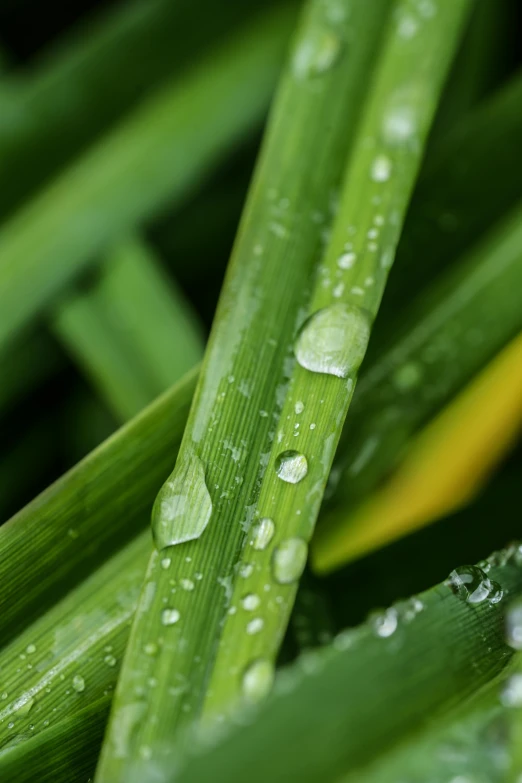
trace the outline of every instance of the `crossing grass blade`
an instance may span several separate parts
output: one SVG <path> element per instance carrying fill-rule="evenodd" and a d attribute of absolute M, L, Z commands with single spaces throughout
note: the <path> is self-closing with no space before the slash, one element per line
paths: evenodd
<path fill-rule="evenodd" d="M 23 325 L 50 303 L 60 290 L 110 243 L 141 224 L 168 204 L 172 206 L 204 177 L 229 148 L 254 127 L 263 115 L 272 92 L 294 14 L 293 7 L 285 4 L 273 11 L 265 13 L 210 52 L 181 79 L 176 79 L 159 90 L 3 224 L 0 233 L 0 308 L 2 312 L 0 327 L 0 347 L 13 338 Z"/>
<path fill-rule="evenodd" d="M 86 373 L 119 420 L 125 422 L 182 377 L 200 361 L 203 351 L 202 331 L 196 317 L 171 279 L 165 274 L 151 250 L 140 239 L 131 237 L 117 243 L 105 256 L 104 263 L 91 286 L 84 292 L 70 292 L 59 305 L 55 306 L 51 319 L 54 331 Z"/>
<path fill-rule="evenodd" d="M 436 18 L 421 18 L 412 2 L 398 2 L 386 25 L 382 49 L 350 151 L 337 215 L 323 262 L 313 271 L 303 244 L 315 251 L 313 212 L 325 212 L 324 191 L 333 185 L 325 178 L 326 165 L 318 166 L 314 189 L 307 187 L 295 160 L 331 154 L 325 133 L 342 131 L 339 97 L 343 95 L 340 79 L 355 66 L 342 60 L 347 33 L 362 46 L 365 38 L 353 32 L 355 7 L 367 18 L 367 5 L 353 5 L 349 26 L 335 28 L 319 3 L 310 5 L 310 17 L 298 34 L 290 71 L 284 78 L 240 229 L 176 468 L 156 499 L 152 527 L 160 554 L 154 553 L 144 582 L 149 608 L 135 619 L 118 686 L 97 781 L 147 780 L 172 754 L 172 736 L 190 721 L 221 722 L 237 700 L 256 698 L 270 685 L 275 657 L 285 629 L 332 459 L 389 269 L 433 114 L 468 8 L 467 2 L 441 7 Z M 121 747 L 121 724 L 131 711 L 133 716 Z M 157 656 L 145 656 L 143 649 L 155 643 Z M 308 314 L 314 314 L 303 327 L 295 344 L 296 331 Z M 292 155 L 286 151 L 289 137 L 293 139 Z M 336 115 L 331 116 L 334 86 Z M 322 137 L 317 150 L 313 132 Z M 279 118 L 291 116 L 292 127 Z"/>
<path fill-rule="evenodd" d="M 409 741 L 413 742 L 434 723 L 448 721 L 452 711 L 488 687 L 497 688 L 497 678 L 510 663 L 514 652 L 505 643 L 503 615 L 506 597 L 496 604 L 486 600 L 479 604 L 472 604 L 442 584 L 408 601 L 402 602 L 370 618 L 364 625 L 344 632 L 337 637 L 332 646 L 303 659 L 301 666 L 281 676 L 274 693 L 244 725 L 233 731 L 214 747 L 195 754 L 182 771 L 177 770 L 176 781 L 241 780 L 245 775 L 254 783 L 269 779 L 277 782 L 297 779 L 311 783 L 317 780 L 395 781 L 393 776 L 372 777 L 372 768 L 382 759 L 382 771 L 386 770 L 387 753 Z M 497 581 L 507 596 L 518 596 L 522 589 L 522 575 L 518 550 L 514 547 L 491 557 L 492 566 L 487 576 Z M 174 780 L 174 770 L 163 769 L 165 780 Z"/>

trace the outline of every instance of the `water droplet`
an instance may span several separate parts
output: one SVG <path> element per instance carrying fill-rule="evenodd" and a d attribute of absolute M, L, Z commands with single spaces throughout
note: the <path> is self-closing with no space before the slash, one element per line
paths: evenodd
<path fill-rule="evenodd" d="M 154 656 L 158 653 L 158 648 L 157 644 L 153 642 L 148 642 L 150 643 L 145 644 L 144 648 L 143 648 L 146 655 L 150 656 Z"/>
<path fill-rule="evenodd" d="M 338 60 L 341 50 L 341 40 L 333 31 L 315 28 L 300 44 L 294 54 L 293 61 L 293 72 L 298 79 L 303 80 L 320 76 L 328 71 Z"/>
<path fill-rule="evenodd" d="M 501 587 L 497 581 L 491 580 L 491 585 L 490 592 L 488 596 L 488 600 L 490 604 L 494 605 L 498 603 L 502 600 L 503 596 L 503 591 Z"/>
<path fill-rule="evenodd" d="M 422 372 L 421 367 L 416 363 L 412 362 L 408 362 L 397 368 L 393 375 L 393 380 L 395 387 L 401 391 L 407 391 L 418 386 L 422 378 Z"/>
<path fill-rule="evenodd" d="M 354 265 L 356 261 L 356 254 L 353 252 L 346 252 L 340 256 L 337 262 L 338 267 L 345 270 L 347 269 L 351 269 Z"/>
<path fill-rule="evenodd" d="M 513 674 L 508 678 L 503 687 L 500 696 L 502 704 L 507 707 L 522 707 L 522 674 Z"/>
<path fill-rule="evenodd" d="M 170 568 L 171 562 L 171 558 L 167 557 L 161 560 L 161 566 L 163 570 L 167 570 Z"/>
<path fill-rule="evenodd" d="M 170 477 L 163 485 L 154 504 L 152 519 L 153 534 L 157 548 L 161 550 L 166 547 L 199 538 L 205 529 L 210 519 L 212 511 L 212 502 L 205 481 L 204 469 L 200 459 L 193 454 L 189 459 L 176 466 Z"/>
<path fill-rule="evenodd" d="M 396 609 L 390 606 L 386 611 L 373 614 L 370 616 L 369 621 L 374 631 L 379 637 L 384 638 L 390 637 L 396 630 L 398 625 L 398 615 Z"/>
<path fill-rule="evenodd" d="M 241 603 L 244 609 L 248 611 L 253 611 L 259 607 L 260 603 L 260 598 L 256 594 L 250 593 L 252 594 L 248 594 L 241 599 Z"/>
<path fill-rule="evenodd" d="M 296 415 L 297 415 L 301 414 L 304 410 L 304 403 L 301 401 L 297 401 L 294 407 L 294 408 Z"/>
<path fill-rule="evenodd" d="M 264 626 L 264 622 L 262 618 L 254 618 L 246 625 L 246 630 L 249 635 L 253 635 L 258 633 L 262 630 Z"/>
<path fill-rule="evenodd" d="M 271 689 L 274 681 L 274 669 L 273 664 L 269 661 L 264 659 L 260 659 L 251 663 L 244 672 L 242 680 L 242 691 L 246 700 L 251 703 L 257 703 L 267 696 Z"/>
<path fill-rule="evenodd" d="M 167 608 L 162 611 L 161 617 L 161 621 L 164 626 L 169 626 L 174 624 L 178 622 L 180 618 L 180 614 L 178 610 L 170 608 Z"/>
<path fill-rule="evenodd" d="M 297 338 L 295 349 L 296 358 L 301 366 L 313 372 L 324 373 L 344 378 L 357 371 L 365 355 L 370 333 L 370 324 L 367 314 L 359 307 L 343 303 L 338 303 L 315 313 L 304 324 Z"/>
<path fill-rule="evenodd" d="M 389 180 L 392 170 L 392 162 L 386 155 L 379 155 L 374 160 L 371 167 L 371 177 L 374 182 L 385 182 Z"/>
<path fill-rule="evenodd" d="M 307 544 L 302 538 L 287 538 L 278 546 L 273 555 L 272 568 L 274 579 L 281 584 L 289 584 L 297 581 L 300 577 L 306 565 L 308 550 Z"/>
<path fill-rule="evenodd" d="M 184 578 L 180 580 L 180 585 L 182 589 L 186 591 L 190 591 L 194 590 L 195 586 L 194 582 L 190 579 L 186 578 Z"/>
<path fill-rule="evenodd" d="M 492 590 L 492 583 L 482 569 L 477 566 L 461 566 L 451 572 L 445 583 L 460 597 L 471 604 L 479 604 L 486 600 L 489 596 Z"/>
<path fill-rule="evenodd" d="M 246 578 L 250 577 L 253 572 L 254 568 L 252 564 L 246 563 L 241 565 L 239 572 L 242 578 Z"/>
<path fill-rule="evenodd" d="M 506 614 L 506 641 L 509 646 L 516 650 L 522 650 L 522 600 L 519 599 L 511 603 Z"/>
<path fill-rule="evenodd" d="M 73 688 L 76 692 L 80 693 L 84 691 L 85 689 L 85 682 L 84 678 L 80 675 L 76 675 L 73 677 L 72 684 Z"/>
<path fill-rule="evenodd" d="M 260 519 L 258 523 L 254 526 L 252 542 L 253 548 L 257 550 L 264 550 L 269 544 L 273 537 L 275 529 L 275 525 L 272 519 L 265 517 Z"/>
<path fill-rule="evenodd" d="M 36 646 L 33 644 L 29 644 L 26 649 L 26 652 L 29 654 L 34 654 L 36 651 Z"/>
<path fill-rule="evenodd" d="M 288 483 L 295 484 L 301 481 L 307 475 L 308 469 L 308 465 L 306 457 L 299 452 L 292 450 L 288 450 L 283 452 L 277 457 L 275 465 L 276 473 L 280 479 Z"/>
<path fill-rule="evenodd" d="M 104 661 L 108 666 L 113 667 L 115 666 L 117 662 L 116 658 L 112 655 L 107 655 L 104 657 Z"/>

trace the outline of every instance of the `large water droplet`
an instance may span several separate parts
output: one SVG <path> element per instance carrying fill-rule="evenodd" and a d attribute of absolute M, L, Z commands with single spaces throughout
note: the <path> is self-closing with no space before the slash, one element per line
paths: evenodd
<path fill-rule="evenodd" d="M 522 650 L 522 600 L 518 599 L 509 605 L 506 615 L 506 641 L 509 646 L 516 650 Z"/>
<path fill-rule="evenodd" d="M 298 580 L 303 572 L 307 560 L 308 548 L 307 544 L 303 539 L 294 537 L 284 540 L 277 548 L 274 553 L 272 563 L 272 567 L 274 579 L 279 583 L 284 584 L 289 584 Z"/>
<path fill-rule="evenodd" d="M 391 607 L 383 612 L 377 612 L 370 616 L 369 621 L 376 635 L 382 638 L 386 638 L 392 635 L 396 631 L 398 624 L 398 614 L 396 608 Z"/>
<path fill-rule="evenodd" d="M 162 487 L 155 501 L 152 516 L 152 527 L 156 546 L 160 550 L 170 546 L 198 538 L 204 531 L 210 519 L 212 511 L 212 502 L 205 481 L 204 469 L 200 459 L 193 454 L 191 458 L 176 466 L 172 474 Z"/>
<path fill-rule="evenodd" d="M 259 607 L 260 603 L 260 597 L 253 593 L 251 593 L 246 595 L 241 599 L 241 603 L 244 609 L 248 611 L 253 611 Z"/>
<path fill-rule="evenodd" d="M 476 566 L 461 566 L 451 572 L 445 583 L 460 597 L 471 604 L 477 604 L 481 603 L 487 599 L 495 588 L 492 583 L 483 570 Z"/>
<path fill-rule="evenodd" d="M 176 609 L 168 608 L 162 611 L 161 617 L 161 621 L 164 626 L 170 626 L 178 622 L 180 618 L 180 612 Z"/>
<path fill-rule="evenodd" d="M 277 458 L 275 464 L 276 472 L 279 478 L 288 483 L 295 484 L 301 481 L 307 475 L 308 469 L 308 465 L 306 457 L 298 451 L 289 450 L 281 453 Z"/>
<path fill-rule="evenodd" d="M 305 322 L 296 340 L 295 355 L 300 365 L 310 371 L 329 374 L 344 378 L 358 370 L 365 355 L 370 333 L 370 322 L 367 314 L 360 307 L 339 303 L 318 311 Z"/>
<path fill-rule="evenodd" d="M 242 682 L 242 688 L 243 694 L 246 700 L 251 703 L 257 703 L 267 696 L 272 687 L 274 679 L 274 669 L 273 665 L 270 661 L 263 659 L 259 659 L 248 666 L 243 675 Z"/>
<path fill-rule="evenodd" d="M 254 526 L 252 542 L 253 548 L 257 550 L 264 550 L 269 544 L 273 537 L 275 529 L 275 525 L 272 519 L 265 517 L 260 519 L 258 523 Z"/>
<path fill-rule="evenodd" d="M 76 692 L 80 693 L 84 691 L 85 689 L 85 682 L 84 678 L 80 675 L 76 675 L 73 677 L 72 684 L 73 688 Z"/>
<path fill-rule="evenodd" d="M 341 39 L 331 30 L 315 28 L 299 45 L 294 54 L 293 61 L 293 70 L 296 77 L 303 80 L 320 76 L 328 71 L 338 60 L 341 50 Z"/>

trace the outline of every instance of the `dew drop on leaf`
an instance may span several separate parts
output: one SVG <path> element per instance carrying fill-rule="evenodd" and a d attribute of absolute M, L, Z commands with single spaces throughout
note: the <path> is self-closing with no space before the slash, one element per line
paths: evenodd
<path fill-rule="evenodd" d="M 190 458 L 177 465 L 169 478 L 163 485 L 154 504 L 152 519 L 153 536 L 157 547 L 160 551 L 166 547 L 198 538 L 204 531 L 210 519 L 212 511 L 212 502 L 206 485 L 203 465 L 197 456 L 193 455 Z"/>
<path fill-rule="evenodd" d="M 251 663 L 246 669 L 242 678 L 242 692 L 247 702 L 252 703 L 257 703 L 267 696 L 271 689 L 274 681 L 274 669 L 273 664 L 268 660 L 262 658 Z"/>
<path fill-rule="evenodd" d="M 281 584 L 291 584 L 299 579 L 303 571 L 307 561 L 308 547 L 306 542 L 302 538 L 293 537 L 285 540 L 278 546 L 274 553 L 272 561 L 272 570 L 275 581 Z"/>
<path fill-rule="evenodd" d="M 506 615 L 506 641 L 509 646 L 516 650 L 522 650 L 522 600 L 517 600 L 509 605 Z"/>
<path fill-rule="evenodd" d="M 340 57 L 342 46 L 339 36 L 331 30 L 315 28 L 310 33 L 300 44 L 294 53 L 293 62 L 293 72 L 297 79 L 304 80 L 319 77 L 326 73 L 333 67 Z"/>
<path fill-rule="evenodd" d="M 164 609 L 161 615 L 161 621 L 164 626 L 169 626 L 174 624 L 178 622 L 180 618 L 180 612 L 176 609 L 168 608 Z"/>
<path fill-rule="evenodd" d="M 253 611 L 259 607 L 260 603 L 260 597 L 253 593 L 251 593 L 246 595 L 241 599 L 241 603 L 244 609 L 248 611 Z"/>
<path fill-rule="evenodd" d="M 356 306 L 343 303 L 339 303 L 315 312 L 304 324 L 300 331 L 295 344 L 295 353 L 297 360 L 302 367 L 313 372 L 323 373 L 345 378 L 359 369 L 365 354 L 370 334 L 370 322 L 368 316 L 364 310 Z"/>
<path fill-rule="evenodd" d="M 264 550 L 269 544 L 273 537 L 275 529 L 275 525 L 273 520 L 267 517 L 265 517 L 260 519 L 258 523 L 254 527 L 253 532 L 252 545 L 255 550 Z"/>
<path fill-rule="evenodd" d="M 479 604 L 487 599 L 495 588 L 496 583 L 492 583 L 483 570 L 477 566 L 460 566 L 450 573 L 446 583 L 452 590 L 457 595 L 468 603 L 473 604 Z"/>
<path fill-rule="evenodd" d="M 72 684 L 74 690 L 79 693 L 83 692 L 85 689 L 85 682 L 84 678 L 80 675 L 75 675 L 73 679 Z"/>
<path fill-rule="evenodd" d="M 275 464 L 276 473 L 280 479 L 288 483 L 295 484 L 304 479 L 308 471 L 308 465 L 306 457 L 298 451 L 288 450 L 281 453 L 277 458 Z"/>

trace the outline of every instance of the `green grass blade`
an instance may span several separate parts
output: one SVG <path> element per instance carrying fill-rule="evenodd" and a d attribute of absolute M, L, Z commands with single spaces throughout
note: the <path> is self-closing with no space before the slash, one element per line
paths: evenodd
<path fill-rule="evenodd" d="M 153 554 L 145 582 L 152 597 L 149 611 L 136 618 L 123 667 L 97 780 L 127 780 L 129 773 L 146 781 L 158 760 L 170 755 L 174 731 L 193 719 L 222 720 L 233 702 L 249 697 L 250 667 L 263 666 L 263 686 L 269 685 L 271 666 L 285 629 L 333 455 L 388 272 L 434 110 L 469 5 L 465 1 L 440 8 L 436 19 L 420 18 L 411 2 L 398 2 L 387 27 L 384 45 L 349 157 L 346 180 L 330 244 L 310 295 L 304 288 L 310 265 L 301 249 L 303 240 L 313 249 L 311 212 L 323 208 L 317 178 L 315 191 L 304 197 L 301 171 L 296 178 L 295 158 L 280 159 L 290 137 L 300 159 L 312 159 L 318 115 L 324 132 L 335 119 L 310 101 L 312 79 L 318 76 L 318 53 L 329 62 L 314 96 L 332 102 L 330 91 L 343 71 L 342 28 L 324 27 L 321 4 L 311 5 L 311 21 L 298 38 L 290 73 L 284 79 L 244 217 L 175 471 L 158 496 L 152 525 L 161 554 Z M 121 719 L 136 702 L 141 711 L 129 733 L 126 753 L 115 746 Z M 301 332 L 294 349 L 295 329 L 308 313 L 316 313 Z M 261 533 L 248 534 L 251 522 L 269 518 Z M 159 649 L 155 659 L 143 655 L 143 646 L 154 643 Z M 170 581 L 194 588 L 171 594 Z M 276 529 L 268 545 L 262 540 L 266 527 Z M 307 211 L 309 236 L 297 216 Z M 159 563 L 166 557 L 173 565 L 167 572 Z M 148 695 L 137 702 L 136 686 Z M 216 582 L 224 588 L 224 595 L 216 593 Z M 329 149 L 322 137 L 321 155 Z M 143 748 L 154 758 L 148 765 Z M 188 690 L 179 693 L 180 680 Z"/>
<path fill-rule="evenodd" d="M 222 0 L 200 3 L 196 14 L 191 0 L 146 0 L 132 0 L 79 23 L 72 33 L 61 39 L 22 70 L 7 74 L 0 89 L 2 105 L 2 122 L 0 126 L 0 176 L 10 185 L 0 193 L 0 212 L 2 216 L 19 204 L 112 124 L 160 84 L 178 73 L 193 58 L 241 23 L 260 3 L 249 3 L 248 8 Z"/>
<path fill-rule="evenodd" d="M 41 783 L 86 783 L 94 771 L 97 753 L 102 740 L 104 727 L 110 704 L 110 697 L 107 696 L 92 705 L 48 728 L 33 738 L 29 738 L 19 745 L 0 752 L 0 772 L 3 780 L 19 783 L 34 783 L 35 778 Z"/>
<path fill-rule="evenodd" d="M 2 313 L 0 328 L 0 346 L 13 337 L 25 322 L 42 309 L 66 283 L 111 242 L 189 192 L 230 146 L 256 125 L 265 110 L 275 82 L 293 13 L 293 6 L 284 6 L 259 18 L 209 54 L 180 80 L 176 80 L 162 89 L 12 217 L 0 230 L 0 309 Z"/>
<path fill-rule="evenodd" d="M 82 367 L 118 419 L 122 421 L 129 419 L 197 364 L 203 354 L 203 337 L 195 316 L 171 280 L 163 271 L 149 248 L 136 237 L 119 242 L 106 254 L 105 263 L 93 285 L 84 293 L 71 293 L 54 309 L 51 319 L 54 331 Z"/>
<path fill-rule="evenodd" d="M 256 719 L 234 732 L 216 747 L 193 758 L 175 779 L 181 783 L 191 781 L 240 780 L 247 776 L 250 782 L 299 780 L 312 783 L 318 780 L 333 781 L 350 772 L 355 780 L 367 783 L 366 771 L 393 746 L 415 736 L 437 715 L 441 717 L 489 684 L 506 668 L 513 653 L 504 641 L 503 602 L 471 604 L 442 584 L 416 597 L 420 603 L 404 602 L 370 618 L 363 626 L 342 633 L 331 647 L 322 651 L 281 677 L 276 692 L 260 709 Z M 511 549 L 495 557 L 488 577 L 497 581 L 507 595 L 519 595 L 522 590 L 522 572 Z M 161 779 L 174 780 L 173 768 Z"/>
<path fill-rule="evenodd" d="M 114 552 L 130 540 L 142 527 L 156 493 L 170 468 L 173 453 L 180 442 L 194 390 L 197 371 L 194 371 L 126 426 L 119 431 L 0 528 L 0 585 L 0 639 L 6 643 Z M 30 575 L 25 567 L 31 562 Z"/>
<path fill-rule="evenodd" d="M 350 416 L 344 429 L 335 479 L 336 491 L 332 509 L 325 515 L 314 544 L 314 566 L 320 570 L 338 565 L 343 559 L 342 540 L 347 508 L 353 508 L 393 469 L 412 435 L 432 416 L 513 336 L 522 328 L 522 315 L 519 292 L 522 286 L 522 206 L 516 209 L 492 234 L 408 309 L 400 333 L 362 375 Z M 421 383 L 425 393 L 418 394 Z"/>

